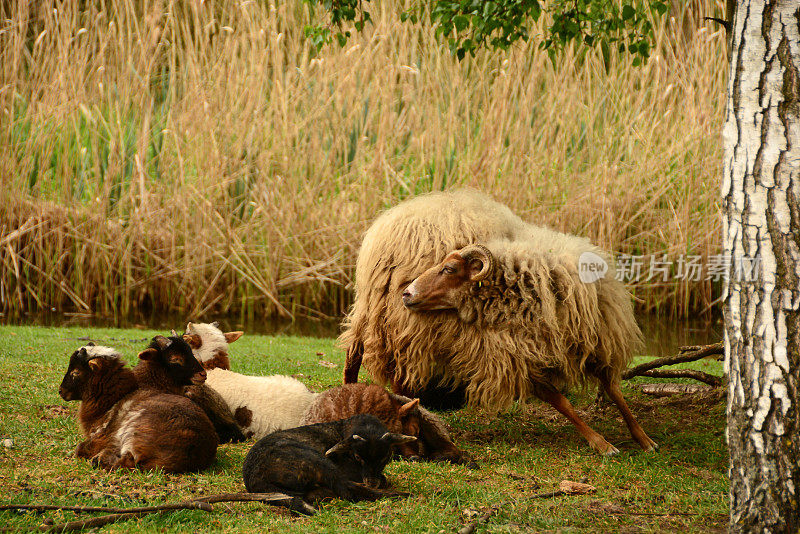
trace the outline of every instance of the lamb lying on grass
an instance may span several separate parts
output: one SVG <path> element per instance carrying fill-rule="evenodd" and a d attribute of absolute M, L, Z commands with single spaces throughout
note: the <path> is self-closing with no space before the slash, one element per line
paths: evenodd
<path fill-rule="evenodd" d="M 335 497 L 351 501 L 371 500 L 400 494 L 376 490 L 387 483 L 382 471 L 391 459 L 393 446 L 413 441 L 414 437 L 390 432 L 375 416 L 361 414 L 347 419 L 311 425 L 272 433 L 258 441 L 247 454 L 243 466 L 243 478 L 248 492 L 281 492 L 299 498 L 286 504 L 293 510 L 300 513 L 308 513 L 307 501 L 316 502 L 323 499 Z"/>
<path fill-rule="evenodd" d="M 134 371 L 126 367 L 119 354 L 112 348 L 92 345 L 83 347 L 73 353 L 58 392 L 64 400 L 81 400 L 78 419 L 86 439 L 76 448 L 76 456 L 90 459 L 94 465 L 107 470 L 122 468 L 161 469 L 167 472 L 197 471 L 208 467 L 214 459 L 217 446 L 217 436 L 211 423 L 201 409 L 185 397 L 164 392 L 161 387 L 173 388 L 203 381 L 204 371 L 182 339 L 156 336 L 150 346 L 139 355 L 149 372 L 143 374 L 141 386 Z"/>
<path fill-rule="evenodd" d="M 223 333 L 215 323 L 203 324 L 188 323 L 184 337 L 192 348 L 194 355 L 207 370 L 206 384 L 220 395 L 227 405 L 232 415 L 247 437 L 253 436 L 259 439 L 276 430 L 298 427 L 302 417 L 316 396 L 303 383 L 293 377 L 281 375 L 261 376 L 249 376 L 230 371 L 230 364 L 228 356 L 228 343 L 237 340 L 242 332 Z"/>
<path fill-rule="evenodd" d="M 407 458 L 443 461 L 477 467 L 473 459 L 455 446 L 443 422 L 438 416 L 419 406 L 417 400 L 389 393 L 384 388 L 375 385 L 355 384 L 334 388 L 318 394 L 312 392 L 299 381 L 291 377 L 280 375 L 253 377 L 229 371 L 228 342 L 241 338 L 242 332 L 223 333 L 216 323 L 188 323 L 184 336 L 197 358 L 208 371 L 206 386 L 215 389 L 228 404 L 230 410 L 246 434 L 254 435 L 258 439 L 275 430 L 291 428 L 307 424 L 332 421 L 366 413 L 376 416 L 393 432 L 406 434 L 419 438 L 418 443 L 404 446 L 399 449 L 400 454 Z"/>
<path fill-rule="evenodd" d="M 441 419 L 419 405 L 419 399 L 411 399 L 390 393 L 383 387 L 373 384 L 355 383 L 336 387 L 320 393 L 308 409 L 300 423 L 304 425 L 316 423 L 334 421 L 360 414 L 370 414 L 376 416 L 391 432 L 400 433 L 418 438 L 417 440 L 398 446 L 398 453 L 408 459 L 444 460 L 456 464 L 465 464 L 476 467 L 475 462 L 465 453 L 457 448 L 451 439 Z"/>

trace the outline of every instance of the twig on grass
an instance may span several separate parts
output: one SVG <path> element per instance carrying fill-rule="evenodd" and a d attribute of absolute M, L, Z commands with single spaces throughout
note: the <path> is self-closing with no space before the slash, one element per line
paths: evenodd
<path fill-rule="evenodd" d="M 721 377 L 709 374 L 699 370 L 683 369 L 668 370 L 656 369 L 651 370 L 640 373 L 640 376 L 643 376 L 655 378 L 690 378 L 707 384 L 713 387 L 718 387 L 723 384 L 723 380 Z"/>
<path fill-rule="evenodd" d="M 57 510 L 71 511 L 79 513 L 101 512 L 126 514 L 124 513 L 144 513 L 173 510 L 186 509 L 198 509 L 211 512 L 212 508 L 208 503 L 200 501 L 188 502 L 133 508 L 98 507 L 90 506 L 73 506 L 51 505 L 4 505 L 0 506 L 0 510 L 28 510 L 38 512 Z"/>
<path fill-rule="evenodd" d="M 659 384 L 645 384 L 640 387 L 644 394 L 660 397 L 666 397 L 679 394 L 689 394 L 693 395 L 698 394 L 723 393 L 720 389 L 705 385 L 696 384 L 657 383 Z"/>
<path fill-rule="evenodd" d="M 716 343 L 711 345 L 701 346 L 693 346 L 681 347 L 679 354 L 674 356 L 658 358 L 631 368 L 627 370 L 622 374 L 622 378 L 627 380 L 636 376 L 642 376 L 654 369 L 664 366 L 695 361 L 711 356 L 720 355 L 724 355 L 724 347 L 722 343 Z M 698 376 L 704 376 L 705 380 L 700 380 L 707 383 L 708 377 L 714 376 L 696 371 L 702 375 L 692 376 L 686 374 L 686 377 L 699 379 Z M 718 377 L 713 377 L 713 379 L 717 379 L 719 383 L 711 385 L 717 386 L 722 384 L 722 379 Z M 676 371 L 658 371 L 663 373 Z"/>
<path fill-rule="evenodd" d="M 38 505 L 6 505 L 0 506 L 0 510 L 29 510 L 40 512 L 51 510 L 64 510 L 78 513 L 101 512 L 114 512 L 107 515 L 99 516 L 83 520 L 77 520 L 59 524 L 52 524 L 52 520 L 46 520 L 39 530 L 45 532 L 65 532 L 101 526 L 123 520 L 131 519 L 154 513 L 161 513 L 185 509 L 210 512 L 214 510 L 212 503 L 229 502 L 260 502 L 270 504 L 278 504 L 293 500 L 291 496 L 281 493 L 226 493 L 202 497 L 189 501 L 178 503 L 136 508 L 122 508 L 79 506 Z M 307 504 L 302 512 L 311 515 L 317 511 Z"/>
<path fill-rule="evenodd" d="M 502 507 L 509 503 L 507 502 L 503 502 L 492 506 L 484 513 L 476 519 L 470 522 L 463 527 L 457 531 L 457 534 L 470 534 L 474 533 L 477 528 L 480 524 L 484 523 L 495 513 Z"/>

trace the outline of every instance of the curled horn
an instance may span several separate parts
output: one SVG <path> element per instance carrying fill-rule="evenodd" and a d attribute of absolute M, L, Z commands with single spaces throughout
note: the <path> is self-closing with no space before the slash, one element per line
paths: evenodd
<path fill-rule="evenodd" d="M 385 434 L 381 436 L 380 440 L 391 445 L 405 443 L 418 440 L 413 436 L 406 435 L 395 433 L 386 432 Z"/>
<path fill-rule="evenodd" d="M 494 270 L 495 262 L 492 254 L 486 246 L 478 244 L 474 244 L 461 249 L 460 254 L 467 263 L 473 259 L 480 259 L 483 263 L 483 267 L 480 271 L 469 279 L 473 282 L 482 281 L 491 275 Z"/>
<path fill-rule="evenodd" d="M 171 345 L 172 341 L 164 336 L 158 335 L 154 337 L 154 340 L 161 349 L 165 349 Z"/>

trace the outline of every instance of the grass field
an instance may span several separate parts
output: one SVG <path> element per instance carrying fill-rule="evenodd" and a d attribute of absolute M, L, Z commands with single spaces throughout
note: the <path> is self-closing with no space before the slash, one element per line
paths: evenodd
<path fill-rule="evenodd" d="M 373 23 L 342 48 L 332 46 L 316 52 L 303 37 L 303 26 L 319 19 L 310 2 L 128 0 L 87 2 L 80 0 L 8 0 L 0 5 L 0 311 L 17 314 L 50 309 L 122 316 L 141 308 L 200 316 L 234 313 L 243 317 L 340 315 L 350 303 L 353 268 L 362 233 L 381 210 L 413 195 L 460 186 L 473 186 L 507 204 L 527 220 L 589 237 L 600 246 L 621 255 L 696 255 L 704 261 L 720 252 L 719 186 L 725 71 L 724 32 L 705 16 L 720 16 L 723 0 L 674 1 L 669 15 L 655 20 L 656 42 L 649 63 L 636 68 L 631 54 L 569 48 L 553 63 L 534 37 L 504 53 L 483 51 L 459 63 L 429 24 L 403 24 L 398 16 L 411 1 L 370 2 Z M 679 316 L 711 312 L 720 287 L 707 279 L 656 279 L 633 284 L 639 308 Z"/>
<path fill-rule="evenodd" d="M 593 453 L 570 424 L 552 410 L 534 401 L 493 417 L 480 411 L 464 410 L 444 415 L 458 444 L 478 459 L 480 469 L 428 463 L 392 462 L 386 473 L 396 488 L 413 493 L 406 499 L 354 504 L 337 501 L 324 503 L 316 516 L 296 518 L 279 509 L 257 504 L 216 505 L 213 513 L 185 511 L 118 523 L 104 528 L 103 532 L 253 532 L 432 532 L 454 532 L 495 506 L 499 507 L 478 528 L 477 532 L 723 532 L 727 524 L 727 453 L 724 443 L 724 403 L 717 400 L 655 399 L 641 395 L 626 382 L 624 391 L 641 424 L 662 448 L 656 453 L 644 453 L 635 447 L 614 407 L 593 405 L 593 396 L 573 396 L 573 401 L 590 424 L 621 450 L 621 455 L 606 460 Z M 136 472 L 103 473 L 71 455 L 81 438 L 74 416 L 79 404 L 63 402 L 56 392 L 72 350 L 90 340 L 118 348 L 131 363 L 154 331 L 139 330 L 17 327 L 3 326 L 0 331 L 0 438 L 12 438 L 13 448 L 0 448 L 0 504 L 21 503 L 120 506 L 183 501 L 201 495 L 244 490 L 239 468 L 252 442 L 220 446 L 215 464 L 204 473 L 180 475 Z M 316 391 L 339 384 L 344 356 L 329 339 L 245 336 L 230 347 L 233 369 L 247 374 L 292 373 Z M 595 495 L 531 499 L 534 494 L 556 489 L 561 480 L 584 481 L 597 487 Z M 0 512 L 0 527 L 25 530 L 41 526 L 44 517 L 30 513 Z M 719 375 L 722 365 L 711 360 L 691 364 Z M 50 512 L 45 515 L 60 523 L 75 516 L 70 512 Z"/>

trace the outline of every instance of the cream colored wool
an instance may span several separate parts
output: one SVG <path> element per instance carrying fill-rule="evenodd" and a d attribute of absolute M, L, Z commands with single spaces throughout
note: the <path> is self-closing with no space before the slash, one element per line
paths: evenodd
<path fill-rule="evenodd" d="M 463 190 L 422 196 L 404 202 L 382 214 L 365 234 L 356 267 L 355 300 L 339 342 L 346 349 L 363 346 L 363 365 L 377 381 L 420 390 L 435 376 L 466 385 L 469 404 L 495 410 L 506 408 L 512 401 L 530 398 L 538 382 L 559 388 L 581 386 L 593 378 L 587 371 L 618 380 L 642 337 L 633 315 L 630 295 L 622 284 L 614 279 L 613 264 L 603 280 L 588 285 L 578 280 L 578 256 L 588 250 L 610 260 L 609 255 L 591 244 L 588 240 L 528 224 L 504 206 L 475 191 Z M 457 311 L 415 312 L 405 309 L 400 298 L 405 287 L 426 270 L 442 261 L 448 253 L 476 243 L 487 245 L 495 256 L 497 267 L 489 282 L 473 295 L 466 291 Z"/>
<path fill-rule="evenodd" d="M 239 374 L 225 369 L 216 368 L 207 370 L 207 378 L 205 383 L 219 394 L 227 404 L 232 415 L 241 423 L 236 410 L 248 409 L 253 419 L 249 425 L 243 425 L 242 429 L 246 434 L 252 432 L 257 440 L 273 431 L 297 427 L 301 419 L 307 409 L 317 396 L 302 383 L 293 377 L 281 375 L 261 376 L 251 376 Z M 212 360 L 217 353 L 228 354 L 229 345 L 220 329 L 212 324 L 206 323 L 193 323 L 190 329 L 187 325 L 187 333 L 200 335 L 202 344 L 199 349 L 193 349 L 194 356 L 202 362 L 205 354 L 207 360 Z"/>
<path fill-rule="evenodd" d="M 248 376 L 221 369 L 212 369 L 207 372 L 206 384 L 219 393 L 229 406 L 232 414 L 236 414 L 237 409 L 246 408 L 252 412 L 252 423 L 244 429 L 252 433 L 257 440 L 274 431 L 298 426 L 304 414 L 316 397 L 303 383 L 289 376 L 280 375 L 264 376 Z"/>

